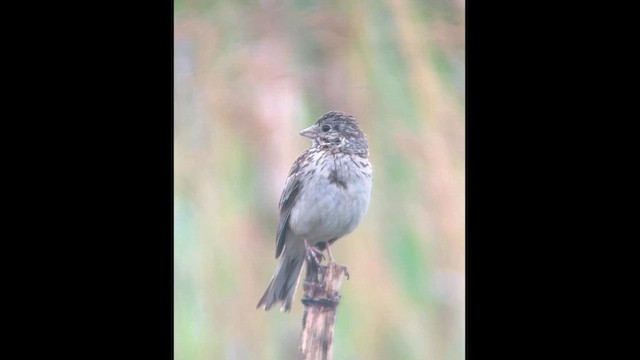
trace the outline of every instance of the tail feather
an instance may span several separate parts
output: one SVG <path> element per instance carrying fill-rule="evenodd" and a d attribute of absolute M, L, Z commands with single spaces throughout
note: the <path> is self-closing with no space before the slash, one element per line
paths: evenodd
<path fill-rule="evenodd" d="M 265 310 L 269 310 L 275 303 L 282 302 L 281 311 L 288 312 L 290 310 L 296 291 L 299 280 L 302 267 L 305 257 L 305 252 L 304 245 L 294 239 L 289 239 L 295 241 L 289 241 L 286 245 L 275 272 L 267 289 L 257 305 L 257 309 L 261 307 Z"/>

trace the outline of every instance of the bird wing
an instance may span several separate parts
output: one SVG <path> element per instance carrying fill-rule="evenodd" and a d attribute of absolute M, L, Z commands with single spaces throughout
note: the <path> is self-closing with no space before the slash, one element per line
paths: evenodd
<path fill-rule="evenodd" d="M 277 229 L 276 244 L 276 258 L 278 258 L 282 252 L 285 244 L 285 236 L 290 214 L 299 196 L 302 184 L 299 171 L 302 166 L 308 162 L 308 156 L 309 148 L 297 158 L 292 167 L 286 180 L 284 189 L 279 203 L 280 211 L 280 215 Z"/>

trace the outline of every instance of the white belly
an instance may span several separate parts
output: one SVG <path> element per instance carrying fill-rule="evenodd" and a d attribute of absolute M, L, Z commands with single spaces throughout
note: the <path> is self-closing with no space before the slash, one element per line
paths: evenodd
<path fill-rule="evenodd" d="M 337 155 L 334 160 L 322 169 L 318 169 L 302 189 L 292 211 L 289 224 L 294 234 L 304 238 L 311 244 L 323 241 L 327 241 L 344 236 L 354 230 L 360 222 L 367 210 L 369 202 L 372 182 L 370 166 L 359 166 L 344 155 Z"/>

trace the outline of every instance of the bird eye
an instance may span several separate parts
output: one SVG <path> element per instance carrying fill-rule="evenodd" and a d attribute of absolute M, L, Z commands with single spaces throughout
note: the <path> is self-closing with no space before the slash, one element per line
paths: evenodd
<path fill-rule="evenodd" d="M 325 132 L 329 131 L 331 128 L 330 126 L 325 124 L 325 125 L 322 126 L 322 131 Z"/>

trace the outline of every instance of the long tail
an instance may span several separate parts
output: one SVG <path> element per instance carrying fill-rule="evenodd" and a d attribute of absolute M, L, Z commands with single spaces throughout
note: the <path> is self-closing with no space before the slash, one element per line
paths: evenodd
<path fill-rule="evenodd" d="M 257 309 L 261 307 L 265 310 L 269 310 L 276 302 L 282 302 L 281 311 L 286 312 L 290 311 L 292 303 L 298 284 L 302 267 L 305 257 L 305 249 L 303 241 L 296 241 L 302 239 L 288 239 L 284 250 L 277 267 L 274 275 L 267 289 L 257 305 Z"/>

